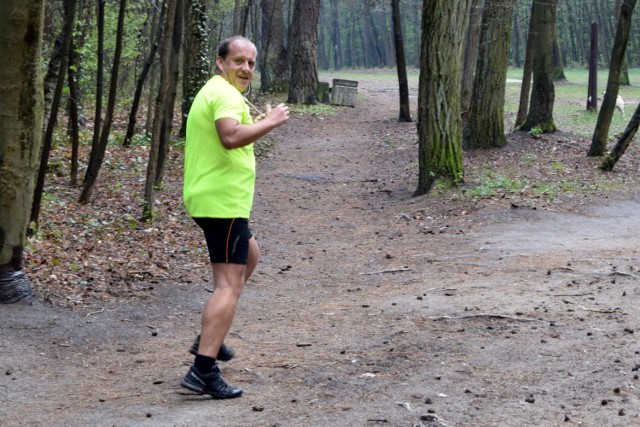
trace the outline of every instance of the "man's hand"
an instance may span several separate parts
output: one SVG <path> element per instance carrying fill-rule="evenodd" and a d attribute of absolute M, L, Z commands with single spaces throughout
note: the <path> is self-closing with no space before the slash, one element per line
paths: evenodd
<path fill-rule="evenodd" d="M 274 123 L 275 127 L 281 126 L 283 124 L 288 120 L 289 116 L 289 107 L 282 103 L 278 105 L 273 109 L 271 109 L 271 105 L 267 104 L 267 108 L 266 117 Z"/>

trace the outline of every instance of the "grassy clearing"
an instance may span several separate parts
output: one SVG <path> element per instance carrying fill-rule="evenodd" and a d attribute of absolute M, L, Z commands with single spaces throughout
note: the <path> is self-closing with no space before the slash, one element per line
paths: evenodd
<path fill-rule="evenodd" d="M 565 69 L 566 81 L 556 82 L 555 89 L 556 100 L 554 107 L 554 118 L 558 130 L 582 137 L 588 137 L 592 135 L 597 119 L 597 114 L 586 111 L 586 104 L 588 77 L 588 71 L 581 69 Z M 610 132 L 610 138 L 623 131 L 640 100 L 640 69 L 629 69 L 631 86 L 622 86 L 619 91 L 625 101 L 625 118 L 615 111 Z M 329 72 L 325 71 L 320 73 L 320 80 L 329 82 L 335 78 L 362 81 L 369 79 L 388 81 L 391 86 L 397 84 L 397 71 L 392 68 L 371 70 L 342 70 Z M 508 133 L 513 130 L 515 117 L 518 108 L 522 75 L 522 69 L 508 69 L 505 97 L 505 129 Z M 602 103 L 601 94 L 605 89 L 608 77 L 608 70 L 600 70 L 598 74 L 599 107 Z M 410 88 L 418 89 L 419 70 L 410 68 L 407 72 Z"/>
<path fill-rule="evenodd" d="M 542 199 L 550 202 L 565 194 L 576 194 L 601 190 L 619 190 L 623 185 L 613 176 L 597 174 L 592 176 L 576 169 L 575 158 L 581 159 L 585 155 L 599 115 L 586 110 L 588 71 L 579 69 L 566 69 L 566 81 L 555 82 L 554 122 L 561 134 L 557 134 L 558 141 L 563 147 L 558 146 L 558 151 L 543 141 L 549 141 L 548 137 L 533 146 L 530 152 L 525 153 L 510 166 L 495 157 L 491 164 L 470 164 L 465 165 L 466 183 L 459 189 L 446 182 L 437 183 L 435 192 L 444 192 L 455 198 L 494 198 L 506 195 L 517 195 L 524 199 Z M 625 118 L 616 109 L 613 116 L 609 134 L 610 143 L 614 142 L 617 135 L 623 132 L 640 101 L 640 69 L 630 69 L 629 74 L 631 86 L 620 86 L 620 93 L 625 101 Z M 336 78 L 360 81 L 363 87 L 371 80 L 387 82 L 390 88 L 397 86 L 397 74 L 395 68 L 374 70 L 342 70 L 338 72 L 324 72 L 320 77 L 321 81 L 329 81 Z M 511 133 L 514 129 L 521 88 L 522 69 L 509 69 L 507 76 L 505 99 L 505 132 Z M 600 70 L 598 77 L 598 107 L 602 106 L 602 93 L 606 87 L 609 70 Z M 419 70 L 411 69 L 407 72 L 412 96 L 418 94 Z M 599 163 L 595 159 L 593 163 L 580 163 L 580 169 L 592 170 Z M 393 146 L 393 141 L 384 140 L 386 145 Z M 575 152 L 566 148 L 572 145 Z M 570 158 L 555 158 L 564 155 Z"/>
<path fill-rule="evenodd" d="M 555 83 L 555 93 L 556 99 L 554 107 L 554 119 L 558 130 L 572 134 L 578 137 L 591 137 L 597 121 L 597 113 L 592 113 L 586 110 L 588 75 L 587 70 L 564 70 L 567 80 Z M 640 69 L 630 69 L 629 74 L 631 86 L 621 86 L 619 92 L 625 101 L 625 118 L 618 111 L 614 112 L 609 138 L 614 139 L 616 135 L 623 131 L 640 101 Z M 507 85 L 505 97 L 505 111 L 507 130 L 511 130 L 513 126 L 513 121 L 518 109 L 522 74 L 522 69 L 510 69 L 507 75 Z M 602 101 L 602 92 L 606 89 L 608 70 L 600 70 L 598 76 L 598 88 L 599 100 L 598 105 L 600 108 Z"/>

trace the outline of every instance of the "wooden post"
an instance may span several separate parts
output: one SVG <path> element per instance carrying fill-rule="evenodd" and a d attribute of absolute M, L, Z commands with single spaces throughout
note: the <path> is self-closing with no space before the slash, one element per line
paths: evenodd
<path fill-rule="evenodd" d="M 589 63 L 588 89 L 587 106 L 587 110 L 593 112 L 597 112 L 597 74 L 598 52 L 598 23 L 594 21 L 591 25 L 591 39 Z"/>

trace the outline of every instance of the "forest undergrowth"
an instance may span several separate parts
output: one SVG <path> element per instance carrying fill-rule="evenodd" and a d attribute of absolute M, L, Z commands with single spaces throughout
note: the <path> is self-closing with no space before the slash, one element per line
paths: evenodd
<path fill-rule="evenodd" d="M 190 283 L 206 263 L 199 231 L 187 216 L 182 203 L 182 178 L 183 140 L 172 141 L 162 186 L 156 191 L 155 218 L 150 224 L 141 220 L 147 161 L 146 137 L 138 137 L 139 143 L 127 148 L 118 145 L 120 129 L 116 129 L 107 150 L 91 203 L 84 205 L 77 203 L 82 187 L 69 185 L 71 151 L 68 144 L 57 142 L 51 156 L 38 232 L 28 243 L 26 269 L 37 294 L 54 304 L 71 307 L 93 305 L 102 300 L 145 298 L 157 283 L 171 278 Z M 508 143 L 505 147 L 488 150 L 471 150 L 464 153 L 465 183 L 457 187 L 438 181 L 429 196 L 430 215 L 445 218 L 461 217 L 480 210 L 504 207 L 580 211 L 597 200 L 627 196 L 638 187 L 640 166 L 637 145 L 633 144 L 611 173 L 598 170 L 601 159 L 586 157 L 590 140 L 583 136 L 576 136 L 567 128 L 553 134 L 537 135 L 515 132 L 508 135 Z M 405 150 L 406 161 L 398 169 L 398 177 L 408 189 L 415 188 L 418 170 L 415 127 L 404 127 L 385 139 L 385 144 L 393 150 Z M 319 114 L 307 109 L 293 114 L 288 126 L 294 128 L 310 121 L 320 133 L 323 126 L 331 126 L 331 109 L 322 108 Z M 270 138 L 256 144 L 261 157 L 269 156 L 274 140 Z M 87 159 L 90 147 L 84 143 L 80 148 L 80 159 Z M 185 266 L 182 254 L 187 254 L 193 264 Z M 80 178 L 83 174 L 85 164 L 81 162 Z M 424 216 L 424 212 L 415 212 L 413 216 Z"/>

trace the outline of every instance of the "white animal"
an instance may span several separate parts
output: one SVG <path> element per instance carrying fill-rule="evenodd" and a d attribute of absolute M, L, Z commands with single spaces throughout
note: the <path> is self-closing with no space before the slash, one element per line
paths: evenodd
<path fill-rule="evenodd" d="M 625 103 L 621 95 L 617 95 L 615 108 L 616 107 L 619 110 L 622 116 L 625 117 L 625 111 L 624 113 Z M 602 93 L 603 95 L 603 97 L 606 93 L 606 91 Z"/>
<path fill-rule="evenodd" d="M 625 104 L 623 99 L 619 94 L 616 99 L 616 108 L 620 111 L 622 116 L 624 117 L 625 115 L 624 110 Z"/>

